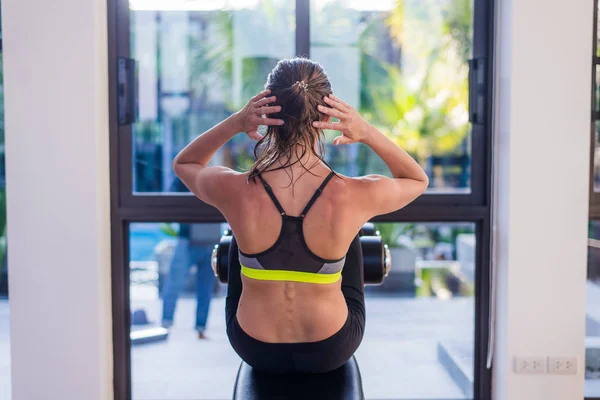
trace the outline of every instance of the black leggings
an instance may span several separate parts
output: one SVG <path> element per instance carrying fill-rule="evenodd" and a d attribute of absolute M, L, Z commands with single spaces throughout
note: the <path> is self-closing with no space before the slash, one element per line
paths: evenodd
<path fill-rule="evenodd" d="M 238 255 L 238 245 L 233 238 L 229 251 L 229 257 L 228 290 L 226 300 L 226 324 L 228 338 L 234 350 L 246 363 L 258 370 L 273 373 L 321 373 L 335 370 L 347 362 L 352 356 L 362 341 L 365 323 L 363 255 L 358 234 L 350 246 L 342 273 L 342 279 L 341 290 L 345 298 L 348 308 L 348 317 L 342 328 L 332 336 L 318 342 L 284 343 L 271 343 L 260 341 L 250 336 L 242 329 L 237 320 L 236 314 L 242 290 L 241 271 Z"/>

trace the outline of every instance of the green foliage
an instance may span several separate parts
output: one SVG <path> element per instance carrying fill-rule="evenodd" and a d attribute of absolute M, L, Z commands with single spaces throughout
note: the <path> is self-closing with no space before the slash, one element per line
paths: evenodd
<path fill-rule="evenodd" d="M 163 134 L 161 126 L 159 122 L 154 120 L 148 121 L 141 121 L 137 120 L 134 126 L 134 133 L 136 141 L 142 143 L 161 143 L 163 140 Z"/>
<path fill-rule="evenodd" d="M 211 16 L 211 26 L 213 31 L 212 35 L 219 39 L 207 41 L 200 38 L 194 37 L 190 37 L 189 42 L 191 61 L 190 77 L 191 85 L 197 96 L 202 94 L 207 90 L 209 83 L 219 82 L 223 82 L 223 92 L 226 96 L 224 101 L 232 108 L 232 103 L 231 91 L 225 89 L 233 87 L 233 41 L 234 43 L 233 15 L 232 11 L 216 11 L 214 16 Z"/>
<path fill-rule="evenodd" d="M 464 155 L 463 145 L 469 134 L 468 113 L 468 69 L 466 61 L 471 51 L 472 21 L 472 2 L 468 0 L 452 0 L 442 3 L 432 0 L 426 0 L 408 5 L 402 0 L 398 0 L 389 13 L 364 13 L 361 17 L 358 45 L 361 54 L 360 113 L 394 141 L 423 163 L 431 156 Z M 233 92 L 233 56 L 234 46 L 233 11 L 216 11 L 211 17 L 211 39 L 190 37 L 191 71 L 191 84 L 196 97 L 202 96 L 216 81 L 223 83 L 225 110 L 233 113 L 239 106 Z M 245 99 L 263 88 L 266 76 L 277 60 L 253 57 L 242 59 L 240 99 Z M 233 165 L 249 167 L 253 161 L 251 149 L 241 142 L 231 141 L 228 145 L 231 149 Z M 343 15 L 342 3 L 332 2 L 317 15 L 313 15 L 315 25 L 322 24 L 333 15 Z M 361 148 L 359 156 L 361 174 L 379 169 L 373 153 Z M 268 18 L 276 18 L 278 5 L 270 0 L 263 3 L 262 8 Z M 385 48 L 388 59 L 381 59 L 381 50 Z M 341 151 L 336 157 L 344 157 Z"/>
<path fill-rule="evenodd" d="M 405 20 L 405 13 L 404 0 L 397 0 L 395 5 L 390 14 L 385 22 L 390 28 L 391 36 L 398 45 L 403 45 L 404 38 Z"/>
<path fill-rule="evenodd" d="M 462 60 L 467 60 L 470 56 L 471 52 L 472 34 L 473 15 L 472 0 L 449 0 L 445 5 L 442 12 L 443 16 L 442 32 L 446 40 L 446 45 L 455 46 L 457 52 Z"/>
<path fill-rule="evenodd" d="M 362 45 L 361 76 L 362 84 L 361 101 L 361 113 L 396 143 L 423 161 L 432 155 L 446 155 L 458 152 L 469 132 L 467 103 L 468 99 L 468 67 L 464 59 L 470 51 L 471 3 L 466 0 L 454 0 L 440 14 L 440 34 L 429 33 L 431 23 L 437 19 L 436 15 L 414 16 L 408 19 L 402 1 L 398 1 L 396 6 L 386 21 L 389 25 L 390 34 L 395 43 L 402 45 L 403 52 L 409 54 L 413 64 L 411 72 L 395 64 L 378 59 L 378 54 L 369 54 Z M 425 44 L 421 46 L 408 41 L 404 34 L 406 25 L 410 26 L 412 34 Z M 366 28 L 363 36 L 369 34 L 371 28 Z M 435 9 L 432 4 L 421 8 Z"/>
<path fill-rule="evenodd" d="M 277 59 L 262 57 L 255 57 L 251 58 L 244 58 L 242 62 L 242 99 L 249 99 L 264 89 L 266 78 L 270 71 L 274 68 L 278 61 Z"/>
<path fill-rule="evenodd" d="M 163 223 L 159 225 L 159 230 L 166 235 L 172 237 L 177 237 L 178 235 L 178 228 L 176 228 L 176 224 L 168 223 Z"/>
<path fill-rule="evenodd" d="M 399 247 L 398 238 L 403 235 L 410 234 L 415 228 L 415 223 L 391 223 L 385 222 L 383 223 L 374 223 L 376 229 L 380 234 L 382 238 L 384 244 L 387 244 L 390 248 Z"/>
<path fill-rule="evenodd" d="M 410 81 L 401 71 L 390 68 L 389 83 L 392 93 L 388 98 L 374 94 L 372 98 L 373 109 L 372 122 L 401 147 L 422 159 L 435 155 L 446 155 L 455 151 L 468 134 L 468 119 L 467 100 L 468 96 L 467 77 L 467 66 L 452 66 L 432 54 L 427 68 L 423 77 Z"/>

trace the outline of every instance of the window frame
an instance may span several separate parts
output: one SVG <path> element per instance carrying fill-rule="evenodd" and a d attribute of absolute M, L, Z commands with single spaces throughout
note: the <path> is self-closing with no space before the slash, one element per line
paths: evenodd
<path fill-rule="evenodd" d="M 120 164 L 123 171 L 130 171 L 121 175 L 118 183 L 121 189 L 119 198 L 121 206 L 134 208 L 145 207 L 187 207 L 191 209 L 202 209 L 203 214 L 219 213 L 216 209 L 198 199 L 190 193 L 157 192 L 151 193 L 133 193 L 133 161 L 130 155 L 134 153 L 132 125 L 118 126 L 118 135 L 122 151 L 120 155 Z M 408 207 L 423 206 L 484 206 L 487 202 L 485 196 L 487 184 L 490 175 L 484 173 L 485 169 L 485 163 L 486 127 L 480 124 L 473 124 L 471 132 L 471 184 L 468 193 L 430 193 L 420 197 Z M 296 55 L 310 55 L 310 0 L 296 0 Z M 126 57 L 130 55 L 129 19 L 121 18 L 117 27 L 122 31 L 119 35 L 117 56 Z M 490 59 L 480 44 L 481 40 L 475 40 L 475 22 L 473 28 L 473 58 L 480 57 Z M 126 2 L 122 1 L 119 8 L 123 12 L 129 13 L 129 9 Z M 474 2 L 487 3 L 487 0 L 474 0 Z M 486 102 L 488 110 L 490 102 Z"/>
<path fill-rule="evenodd" d="M 134 222 L 224 222 L 222 215 L 213 207 L 188 194 L 132 194 L 133 180 L 132 156 L 133 146 L 131 126 L 119 126 L 117 119 L 117 58 L 130 56 L 129 9 L 128 0 L 107 0 L 108 10 L 108 46 L 111 208 L 111 259 L 113 330 L 114 388 L 114 398 L 118 400 L 131 399 L 131 386 L 129 278 L 129 225 Z M 472 125 L 471 138 L 471 192 L 467 194 L 426 194 L 404 209 L 374 218 L 371 222 L 471 222 L 475 224 L 476 242 L 475 304 L 474 315 L 474 378 L 473 393 L 475 399 L 491 400 L 491 371 L 486 365 L 490 328 L 489 320 L 490 312 L 491 205 L 492 169 L 492 116 L 494 0 L 473 0 L 473 58 L 485 59 L 484 92 L 484 120 Z M 309 14 L 310 0 L 296 0 L 296 54 L 310 55 L 310 33 Z"/>

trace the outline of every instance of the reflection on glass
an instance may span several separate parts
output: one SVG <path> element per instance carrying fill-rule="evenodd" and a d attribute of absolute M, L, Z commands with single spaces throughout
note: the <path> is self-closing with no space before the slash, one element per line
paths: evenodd
<path fill-rule="evenodd" d="M 430 192 L 464 193 L 471 189 L 471 143 L 467 109 L 468 73 L 467 60 L 471 55 L 472 32 L 472 0 L 447 0 L 436 2 L 313 0 L 310 6 L 310 56 L 324 66 L 332 82 L 334 92 L 358 109 L 367 119 L 414 156 L 430 175 Z M 196 136 L 239 109 L 250 96 L 262 89 L 268 73 L 278 60 L 295 56 L 295 36 L 304 34 L 305 26 L 296 27 L 294 2 L 279 0 L 264 2 L 243 0 L 222 2 L 178 2 L 131 0 L 131 23 L 132 53 L 139 63 L 139 118 L 134 127 L 134 192 L 188 192 L 172 174 L 171 159 Z M 326 158 L 333 168 L 346 175 L 355 176 L 371 173 L 390 174 L 385 165 L 368 147 L 361 144 L 336 147 L 330 142 L 337 133 L 327 132 Z M 240 134 L 225 145 L 216 155 L 213 163 L 246 170 L 252 163 L 254 142 Z"/>
<path fill-rule="evenodd" d="M 473 399 L 473 385 L 475 237 L 473 223 L 377 223 L 376 227 L 385 243 L 389 245 L 392 256 L 391 270 L 383 285 L 366 287 L 367 326 L 364 339 L 356 355 L 360 365 L 366 398 L 426 399 Z M 130 301 L 134 322 L 141 323 L 132 326 L 132 333 L 152 327 L 170 326 L 169 337 L 141 345 L 133 345 L 131 350 L 133 399 L 178 400 L 230 398 L 240 359 L 231 348 L 225 333 L 224 308 L 225 285 L 215 282 L 208 263 L 208 250 L 218 242 L 226 224 L 173 224 L 135 223 L 130 225 Z M 198 339 L 198 323 L 205 324 L 205 340 Z M 465 372 L 460 377 L 452 372 L 458 368 Z M 177 302 L 173 301 L 175 292 L 179 292 Z"/>
<path fill-rule="evenodd" d="M 600 306 L 600 221 L 589 221 L 589 228 L 588 251 L 588 261 L 586 295 L 587 299 L 586 308 L 586 374 L 585 393 L 586 397 L 600 397 Z"/>

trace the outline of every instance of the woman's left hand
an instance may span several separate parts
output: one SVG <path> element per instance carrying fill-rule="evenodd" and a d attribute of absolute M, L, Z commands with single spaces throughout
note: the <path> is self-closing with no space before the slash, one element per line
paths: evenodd
<path fill-rule="evenodd" d="M 266 106 L 267 104 L 271 104 L 276 100 L 276 96 L 267 97 L 271 91 L 268 89 L 253 97 L 246 106 L 235 114 L 237 121 L 239 132 L 245 132 L 252 139 L 259 140 L 263 137 L 258 132 L 258 125 L 283 125 L 284 121 L 280 119 L 274 119 L 266 117 L 270 114 L 281 111 L 281 106 Z"/>

